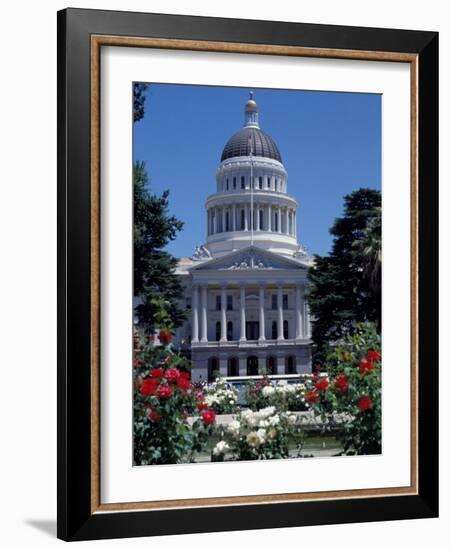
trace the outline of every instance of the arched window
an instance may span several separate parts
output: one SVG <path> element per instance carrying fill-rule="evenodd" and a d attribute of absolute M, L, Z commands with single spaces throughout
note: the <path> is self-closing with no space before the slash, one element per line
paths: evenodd
<path fill-rule="evenodd" d="M 258 358 L 255 356 L 249 356 L 247 359 L 247 376 L 254 376 L 259 374 L 258 369 Z"/>
<path fill-rule="evenodd" d="M 219 341 L 221 336 L 221 323 L 222 322 L 218 321 L 216 323 L 216 341 Z"/>
<path fill-rule="evenodd" d="M 241 176 L 241 189 L 245 189 L 245 176 Z"/>
<path fill-rule="evenodd" d="M 263 210 L 259 210 L 259 229 L 262 230 L 264 229 L 264 214 Z"/>
<path fill-rule="evenodd" d="M 218 375 L 219 375 L 218 362 L 217 358 L 213 357 L 208 360 L 208 381 L 209 383 L 213 382 Z"/>
<path fill-rule="evenodd" d="M 227 324 L 227 339 L 228 341 L 232 341 L 233 339 L 233 323 L 230 321 L 228 321 Z"/>
<path fill-rule="evenodd" d="M 227 375 L 230 376 L 237 376 L 239 375 L 238 368 L 238 363 L 237 358 L 233 357 L 228 359 L 228 364 Z"/>
<path fill-rule="evenodd" d="M 276 364 L 275 357 L 271 356 L 269 356 L 267 360 L 267 372 L 272 375 L 277 374 Z"/>
<path fill-rule="evenodd" d="M 286 362 L 285 366 L 286 374 L 296 374 L 296 365 L 295 358 L 294 356 L 290 356 L 286 358 Z"/>
<path fill-rule="evenodd" d="M 277 321 L 272 321 L 272 340 L 273 340 L 277 339 Z"/>
<path fill-rule="evenodd" d="M 245 211 L 243 208 L 241 211 L 241 230 L 244 230 L 245 226 Z"/>
<path fill-rule="evenodd" d="M 284 339 L 288 339 L 289 337 L 289 324 L 287 320 L 284 320 L 283 323 L 283 333 Z"/>
<path fill-rule="evenodd" d="M 229 181 L 227 177 L 226 182 L 226 189 L 228 192 L 229 188 Z"/>
<path fill-rule="evenodd" d="M 259 185 L 259 189 L 262 189 L 263 185 L 263 177 L 261 176 L 259 176 L 258 181 Z"/>
<path fill-rule="evenodd" d="M 236 188 L 237 181 L 235 175 L 233 178 L 233 189 L 237 189 Z"/>
<path fill-rule="evenodd" d="M 270 189 L 271 187 L 271 179 L 272 178 L 268 177 L 267 182 L 267 188 Z"/>

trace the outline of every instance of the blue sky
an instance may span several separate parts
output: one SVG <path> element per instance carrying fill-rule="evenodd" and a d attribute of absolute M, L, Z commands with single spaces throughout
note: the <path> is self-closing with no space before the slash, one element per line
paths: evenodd
<path fill-rule="evenodd" d="M 381 95 L 263 89 L 253 89 L 255 99 L 258 105 L 260 126 L 278 145 L 288 176 L 288 192 L 296 197 L 300 204 L 297 214 L 297 233 L 299 241 L 307 247 L 310 253 L 327 254 L 332 241 L 329 230 L 335 218 L 342 214 L 342 196 L 360 187 L 381 188 Z M 167 249 L 177 257 L 192 255 L 194 246 L 206 242 L 206 219 L 204 205 L 207 196 L 215 192 L 215 174 L 224 145 L 231 135 L 242 127 L 244 118 L 243 109 L 249 94 L 249 88 L 238 88 L 161 84 L 150 84 L 146 93 L 145 118 L 134 124 L 134 159 L 145 161 L 153 191 L 159 194 L 166 189 L 170 190 L 170 211 L 185 223 L 183 230 Z"/>

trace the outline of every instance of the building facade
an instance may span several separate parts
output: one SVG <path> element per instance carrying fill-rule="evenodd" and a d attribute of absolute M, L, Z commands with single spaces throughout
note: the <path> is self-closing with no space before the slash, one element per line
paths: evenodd
<path fill-rule="evenodd" d="M 175 343 L 190 355 L 194 366 L 192 373 L 193 380 L 212 380 L 217 372 L 224 376 L 254 375 L 263 372 L 282 374 L 311 372 L 311 330 L 309 312 L 305 297 L 307 269 L 313 262 L 297 239 L 297 200 L 287 193 L 287 176 L 277 144 L 259 127 L 259 113 L 252 92 L 244 110 L 244 126 L 228 140 L 223 150 L 220 163 L 216 173 L 216 191 L 206 199 L 206 243 L 196 247 L 193 256 L 179 260 L 177 271 L 184 281 L 186 306 L 191 312 L 191 318 L 176 333 Z"/>

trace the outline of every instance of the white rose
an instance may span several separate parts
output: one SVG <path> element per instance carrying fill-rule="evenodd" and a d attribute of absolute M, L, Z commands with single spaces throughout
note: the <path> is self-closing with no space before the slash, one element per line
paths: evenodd
<path fill-rule="evenodd" d="M 274 414 L 276 415 L 269 417 L 268 420 L 269 425 L 274 426 L 278 425 L 280 421 L 280 418 L 278 414 Z"/>
<path fill-rule="evenodd" d="M 239 434 L 240 428 L 241 425 L 239 421 L 235 420 L 233 420 L 228 424 L 227 429 L 232 435 L 235 435 Z"/>
<path fill-rule="evenodd" d="M 262 395 L 265 397 L 267 397 L 273 394 L 275 390 L 274 389 L 272 386 L 265 386 L 262 391 Z"/>
<path fill-rule="evenodd" d="M 260 445 L 261 444 L 261 440 L 257 432 L 253 431 L 247 435 L 246 440 L 249 446 L 254 448 Z"/>
<path fill-rule="evenodd" d="M 216 456 L 218 456 L 224 454 L 229 450 L 229 446 L 226 441 L 221 440 L 223 441 L 219 441 L 215 446 L 213 450 L 213 454 Z"/>
<path fill-rule="evenodd" d="M 260 439 L 261 444 L 265 442 L 266 436 L 266 430 L 262 428 L 257 430 L 257 434 Z"/>
<path fill-rule="evenodd" d="M 289 424 L 294 425 L 296 422 L 297 418 L 295 414 L 293 414 L 289 416 L 288 419 Z"/>

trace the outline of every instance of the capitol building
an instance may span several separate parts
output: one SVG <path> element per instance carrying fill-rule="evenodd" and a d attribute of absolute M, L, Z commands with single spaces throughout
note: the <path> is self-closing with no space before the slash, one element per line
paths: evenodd
<path fill-rule="evenodd" d="M 193 364 L 192 381 L 211 381 L 218 372 L 223 376 L 247 376 L 265 372 L 275 374 L 311 373 L 311 330 L 309 312 L 305 297 L 307 283 L 307 269 L 313 262 L 297 239 L 297 199 L 288 193 L 287 182 L 288 176 L 279 150 L 274 140 L 260 128 L 257 105 L 251 92 L 244 109 L 244 126 L 227 141 L 216 174 L 216 191 L 205 200 L 206 242 L 196 247 L 193 256 L 180 259 L 176 272 L 182 279 L 185 290 L 185 306 L 191 311 L 190 319 L 176 331 L 175 345 L 190 356 Z"/>

